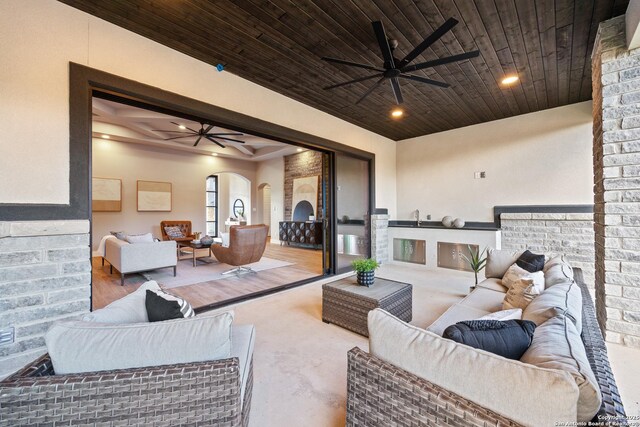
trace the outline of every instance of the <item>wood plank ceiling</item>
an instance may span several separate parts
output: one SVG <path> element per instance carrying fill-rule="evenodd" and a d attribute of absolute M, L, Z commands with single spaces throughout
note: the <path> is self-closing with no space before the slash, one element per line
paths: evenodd
<path fill-rule="evenodd" d="M 228 1 L 186 0 L 59 0 L 65 3 L 210 64 L 223 64 L 227 71 L 391 139 L 400 140 L 592 99 L 590 55 L 599 22 L 624 13 L 629 0 L 244 0 Z M 382 20 L 389 37 L 400 42 L 393 55 L 402 58 L 451 16 L 461 22 L 416 59 L 416 63 L 479 49 L 480 57 L 415 72 L 420 75 L 452 84 L 449 89 L 402 80 L 405 116 L 399 120 L 390 119 L 389 112 L 396 103 L 387 82 L 359 105 L 354 102 L 373 84 L 371 80 L 327 91 L 323 87 L 368 75 L 368 71 L 325 62 L 319 58 L 327 56 L 381 67 L 383 60 L 371 26 L 371 21 Z M 519 74 L 520 82 L 509 88 L 500 87 L 501 78 L 510 73 Z"/>

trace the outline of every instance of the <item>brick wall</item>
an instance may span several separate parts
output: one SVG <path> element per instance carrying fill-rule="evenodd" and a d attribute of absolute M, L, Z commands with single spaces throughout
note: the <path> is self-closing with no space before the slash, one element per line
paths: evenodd
<path fill-rule="evenodd" d="M 89 221 L 35 221 L 31 222 L 0 222 L 0 329 L 15 327 L 15 343 L 0 345 L 0 379 L 13 372 L 45 352 L 44 335 L 52 321 L 79 315 L 90 310 L 91 270 L 89 240 Z"/>
<path fill-rule="evenodd" d="M 595 239 L 596 261 L 595 275 L 597 315 L 607 341 L 640 347 L 640 49 L 626 50 L 624 15 L 600 24 L 592 55 L 593 105 L 595 224 Z"/>
<path fill-rule="evenodd" d="M 322 171 L 322 153 L 309 150 L 300 153 L 284 157 L 284 220 L 289 222 L 292 218 L 293 210 L 292 204 L 293 188 L 293 180 L 296 178 L 301 178 L 313 176 L 318 176 L 318 196 L 316 217 L 320 218 L 319 214 L 322 210 L 322 194 L 320 186 Z"/>
<path fill-rule="evenodd" d="M 543 253 L 549 255 L 564 254 L 571 265 L 582 269 L 586 283 L 593 291 L 595 282 L 595 272 L 594 261 L 595 257 L 593 215 L 585 213 L 504 213 L 500 215 L 502 235 L 502 249 L 522 250 L 528 249 L 535 253 Z"/>

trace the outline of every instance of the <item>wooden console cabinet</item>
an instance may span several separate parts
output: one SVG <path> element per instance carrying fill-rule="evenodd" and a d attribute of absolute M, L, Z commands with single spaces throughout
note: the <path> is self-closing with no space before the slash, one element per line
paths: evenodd
<path fill-rule="evenodd" d="M 322 246 L 323 240 L 323 224 L 319 221 L 283 221 L 279 223 L 279 238 L 281 245 L 284 243 L 305 246 L 313 246 L 315 247 Z"/>

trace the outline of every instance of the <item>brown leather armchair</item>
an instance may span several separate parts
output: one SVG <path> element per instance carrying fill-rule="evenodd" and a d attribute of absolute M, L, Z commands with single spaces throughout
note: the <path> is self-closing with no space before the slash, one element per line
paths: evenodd
<path fill-rule="evenodd" d="M 192 233 L 192 225 L 191 221 L 183 220 L 168 220 L 166 221 L 161 221 L 160 225 L 162 240 L 173 240 L 177 242 L 189 242 L 195 239 L 195 237 Z M 165 231 L 165 227 L 169 227 L 174 226 L 180 227 L 182 232 L 185 237 L 181 238 L 171 238 L 167 235 Z"/>
<path fill-rule="evenodd" d="M 220 245 L 212 245 L 211 249 L 216 259 L 220 262 L 232 265 L 238 267 L 221 274 L 227 274 L 234 273 L 239 274 L 254 271 L 244 265 L 256 262 L 260 260 L 265 250 L 267 241 L 268 230 L 268 226 L 263 224 L 258 225 L 242 226 L 230 226 L 229 246 L 225 247 Z"/>

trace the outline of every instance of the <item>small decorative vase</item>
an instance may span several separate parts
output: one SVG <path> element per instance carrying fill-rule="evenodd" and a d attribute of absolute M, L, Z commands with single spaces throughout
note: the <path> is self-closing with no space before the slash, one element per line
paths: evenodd
<path fill-rule="evenodd" d="M 361 272 L 357 272 L 357 283 L 362 286 L 366 286 L 368 287 L 374 284 L 375 276 L 374 272 L 376 271 L 372 270 L 371 271 Z"/>
<path fill-rule="evenodd" d="M 206 235 L 200 239 L 201 244 L 207 246 L 212 244 L 213 242 L 213 238 L 207 235 Z"/>

